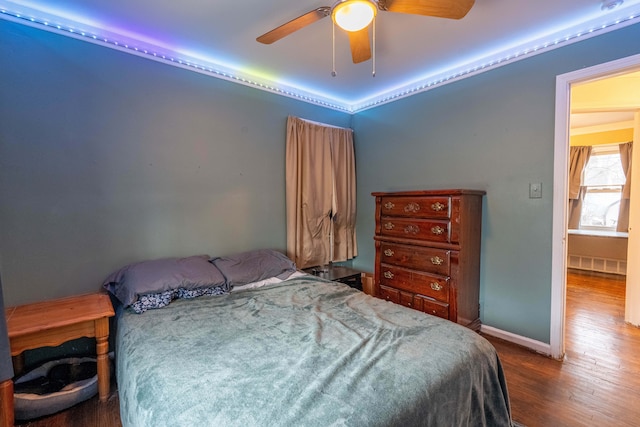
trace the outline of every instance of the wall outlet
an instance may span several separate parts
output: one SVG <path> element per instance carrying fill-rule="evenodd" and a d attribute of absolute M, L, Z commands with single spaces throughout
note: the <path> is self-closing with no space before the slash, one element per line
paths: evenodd
<path fill-rule="evenodd" d="M 529 186 L 529 198 L 541 198 L 542 196 L 542 183 L 530 183 Z"/>

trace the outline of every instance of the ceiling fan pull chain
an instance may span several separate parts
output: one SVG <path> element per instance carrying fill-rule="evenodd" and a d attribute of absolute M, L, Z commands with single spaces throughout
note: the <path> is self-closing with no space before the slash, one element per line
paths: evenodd
<path fill-rule="evenodd" d="M 372 67 L 372 77 L 376 77 L 376 19 L 375 15 L 373 21 L 373 29 L 372 27 L 373 34 L 373 38 Z"/>
<path fill-rule="evenodd" d="M 332 71 L 331 73 L 332 77 L 336 77 L 337 74 L 336 71 L 335 48 L 335 23 L 332 23 Z"/>

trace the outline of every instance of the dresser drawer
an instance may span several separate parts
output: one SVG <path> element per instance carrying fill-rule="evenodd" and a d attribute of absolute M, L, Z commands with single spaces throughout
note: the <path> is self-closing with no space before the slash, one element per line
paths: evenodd
<path fill-rule="evenodd" d="M 391 217 L 385 217 L 381 219 L 381 235 L 386 236 L 441 242 L 450 242 L 450 225 L 449 221 L 445 221 L 414 219 Z"/>
<path fill-rule="evenodd" d="M 423 306 L 422 301 L 426 298 L 414 298 L 416 297 L 413 293 L 400 291 L 399 290 L 383 286 L 381 286 L 380 289 L 381 293 L 380 298 L 387 300 L 406 307 L 415 309 L 423 312 Z"/>
<path fill-rule="evenodd" d="M 382 285 L 400 290 L 428 296 L 443 302 L 449 302 L 449 277 L 444 277 L 421 272 L 414 271 L 385 264 L 381 264 L 380 283 Z"/>
<path fill-rule="evenodd" d="M 382 263 L 395 265 L 416 270 L 420 270 L 445 276 L 450 275 L 450 250 L 393 244 L 382 242 L 380 246 L 381 260 Z"/>
<path fill-rule="evenodd" d="M 412 197 L 382 197 L 381 202 L 381 214 L 387 216 L 401 216 L 417 218 L 449 218 L 450 214 L 450 198 L 445 196 L 414 196 Z"/>
<path fill-rule="evenodd" d="M 422 297 L 417 294 L 414 298 L 414 304 L 416 307 L 421 306 L 420 310 L 426 313 L 437 316 L 441 318 L 449 320 L 449 304 Z"/>
<path fill-rule="evenodd" d="M 433 299 L 407 292 L 400 291 L 396 289 L 384 286 L 380 286 L 380 298 L 398 304 L 436 316 L 445 319 L 449 320 L 449 304 L 437 301 Z"/>
<path fill-rule="evenodd" d="M 379 294 L 378 296 L 379 298 L 399 304 L 400 302 L 400 291 L 396 289 L 387 287 L 385 286 L 380 286 Z"/>

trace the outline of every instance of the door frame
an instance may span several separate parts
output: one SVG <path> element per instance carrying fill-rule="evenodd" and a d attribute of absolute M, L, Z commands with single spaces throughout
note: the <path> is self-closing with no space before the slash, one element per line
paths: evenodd
<path fill-rule="evenodd" d="M 570 95 L 573 84 L 609 77 L 640 69 L 640 54 L 628 57 L 556 76 L 556 90 L 554 154 L 553 210 L 552 225 L 551 308 L 550 331 L 550 345 L 551 357 L 561 360 L 565 353 L 565 339 L 564 335 L 566 292 L 567 234 L 568 161 L 569 155 Z"/>

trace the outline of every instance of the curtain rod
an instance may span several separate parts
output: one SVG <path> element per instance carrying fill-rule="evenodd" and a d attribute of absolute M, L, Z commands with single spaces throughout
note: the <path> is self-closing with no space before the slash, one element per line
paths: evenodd
<path fill-rule="evenodd" d="M 333 128 L 348 130 L 353 132 L 353 129 L 349 128 L 342 127 L 324 123 L 298 117 L 292 116 L 290 116 L 296 118 L 305 122 L 321 126 Z"/>

